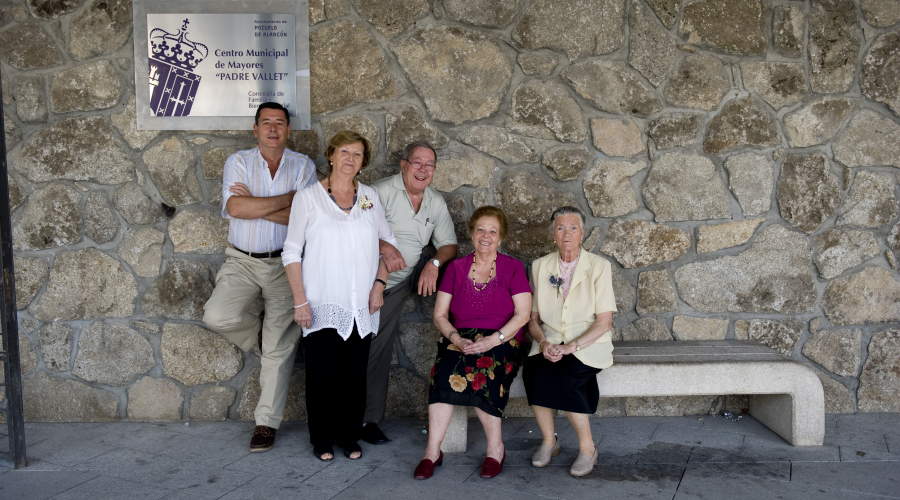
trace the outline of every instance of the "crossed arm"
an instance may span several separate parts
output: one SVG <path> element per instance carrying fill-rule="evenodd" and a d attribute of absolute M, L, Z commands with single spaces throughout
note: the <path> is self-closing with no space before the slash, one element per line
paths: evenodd
<path fill-rule="evenodd" d="M 266 197 L 254 197 L 247 186 L 243 183 L 237 182 L 228 189 L 233 194 L 226 203 L 226 208 L 230 216 L 239 219 L 262 219 L 279 224 L 288 225 L 292 200 L 296 191 L 291 191 L 281 195 Z"/>

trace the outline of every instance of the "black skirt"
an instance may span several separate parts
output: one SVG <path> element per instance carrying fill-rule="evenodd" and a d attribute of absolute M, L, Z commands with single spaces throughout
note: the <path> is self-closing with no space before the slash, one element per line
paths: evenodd
<path fill-rule="evenodd" d="M 518 367 L 525 352 L 515 338 L 479 355 L 465 355 L 453 344 L 442 337 L 438 343 L 438 350 L 430 381 L 429 404 L 444 403 L 459 406 L 474 406 L 493 416 L 501 417 L 509 398 L 509 389 L 518 371 Z M 465 329 L 458 332 L 462 337 L 475 341 L 484 336 L 493 334 L 496 329 Z"/>
<path fill-rule="evenodd" d="M 555 363 L 548 360 L 540 353 L 526 358 L 523 367 L 523 380 L 529 405 L 535 405 L 553 409 L 582 414 L 596 414 L 599 401 L 599 391 L 596 376 L 602 370 L 584 364 L 573 355 L 563 356 L 561 360 Z"/>

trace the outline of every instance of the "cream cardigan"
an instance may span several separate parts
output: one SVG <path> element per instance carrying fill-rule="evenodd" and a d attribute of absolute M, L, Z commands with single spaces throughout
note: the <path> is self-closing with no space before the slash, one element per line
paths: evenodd
<path fill-rule="evenodd" d="M 534 295 L 532 303 L 532 311 L 540 314 L 541 327 L 547 340 L 553 344 L 570 343 L 580 336 L 595 322 L 597 314 L 617 311 L 613 292 L 611 267 L 608 261 L 581 248 L 577 266 L 574 272 L 569 292 L 565 302 L 555 286 L 550 284 L 550 275 L 559 276 L 559 252 L 554 252 L 532 262 L 531 285 Z M 585 365 L 603 369 L 612 365 L 612 332 L 606 332 L 594 343 L 573 354 Z M 529 356 L 541 353 L 538 343 L 534 341 Z"/>

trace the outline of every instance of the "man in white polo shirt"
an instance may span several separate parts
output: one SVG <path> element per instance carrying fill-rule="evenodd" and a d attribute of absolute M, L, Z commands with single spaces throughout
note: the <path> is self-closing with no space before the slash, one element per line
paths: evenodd
<path fill-rule="evenodd" d="M 239 152 L 229 157 L 224 167 L 222 217 L 229 220 L 227 257 L 216 276 L 216 286 L 204 309 L 204 321 L 210 329 L 219 333 L 246 352 L 257 344 L 261 332 L 261 346 L 260 397 L 255 412 L 256 425 L 250 446 L 250 452 L 266 451 L 273 446 L 275 433 L 282 421 L 297 342 L 302 332 L 300 327 L 293 323 L 293 297 L 282 263 L 281 255 L 294 193 L 318 181 L 313 162 L 305 155 L 286 149 L 286 143 L 290 135 L 290 119 L 288 111 L 278 103 L 267 102 L 258 107 L 253 128 L 258 144 L 256 148 Z M 266 301 L 264 319 L 248 312 L 247 308 L 260 296 Z"/>
<path fill-rule="evenodd" d="M 452 221 L 444 199 L 438 192 L 429 186 L 434 176 L 436 157 L 433 147 L 426 142 L 415 142 L 408 145 L 401 154 L 401 173 L 374 183 L 390 227 L 399 245 L 399 249 L 406 264 L 404 268 L 390 274 L 386 282 L 378 334 L 371 340 L 367 377 L 367 398 L 362 439 L 372 444 L 382 444 L 389 441 L 378 426 L 384 418 L 390 365 L 397 326 L 404 302 L 413 293 L 428 296 L 436 293 L 439 270 L 441 266 L 455 257 L 457 250 L 457 241 Z M 422 250 L 430 241 L 438 251 L 431 260 L 422 259 Z"/>

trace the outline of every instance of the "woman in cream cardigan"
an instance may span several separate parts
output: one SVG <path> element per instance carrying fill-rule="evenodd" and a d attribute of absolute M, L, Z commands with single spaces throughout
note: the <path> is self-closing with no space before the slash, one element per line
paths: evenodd
<path fill-rule="evenodd" d="M 591 434 L 588 416 L 597 410 L 599 395 L 596 376 L 602 369 L 612 365 L 611 320 L 616 309 L 609 261 L 580 248 L 584 232 L 585 215 L 577 207 L 566 206 L 556 210 L 551 217 L 551 230 L 559 250 L 532 262 L 531 285 L 534 294 L 531 317 L 528 327 L 534 341 L 529 356 L 524 364 L 523 380 L 528 398 L 543 436 L 543 443 L 531 459 L 534 467 L 545 467 L 560 451 L 560 444 L 554 433 L 554 417 L 556 410 L 564 410 L 578 436 L 579 453 L 569 472 L 575 477 L 590 473 L 599 456 Z"/>

